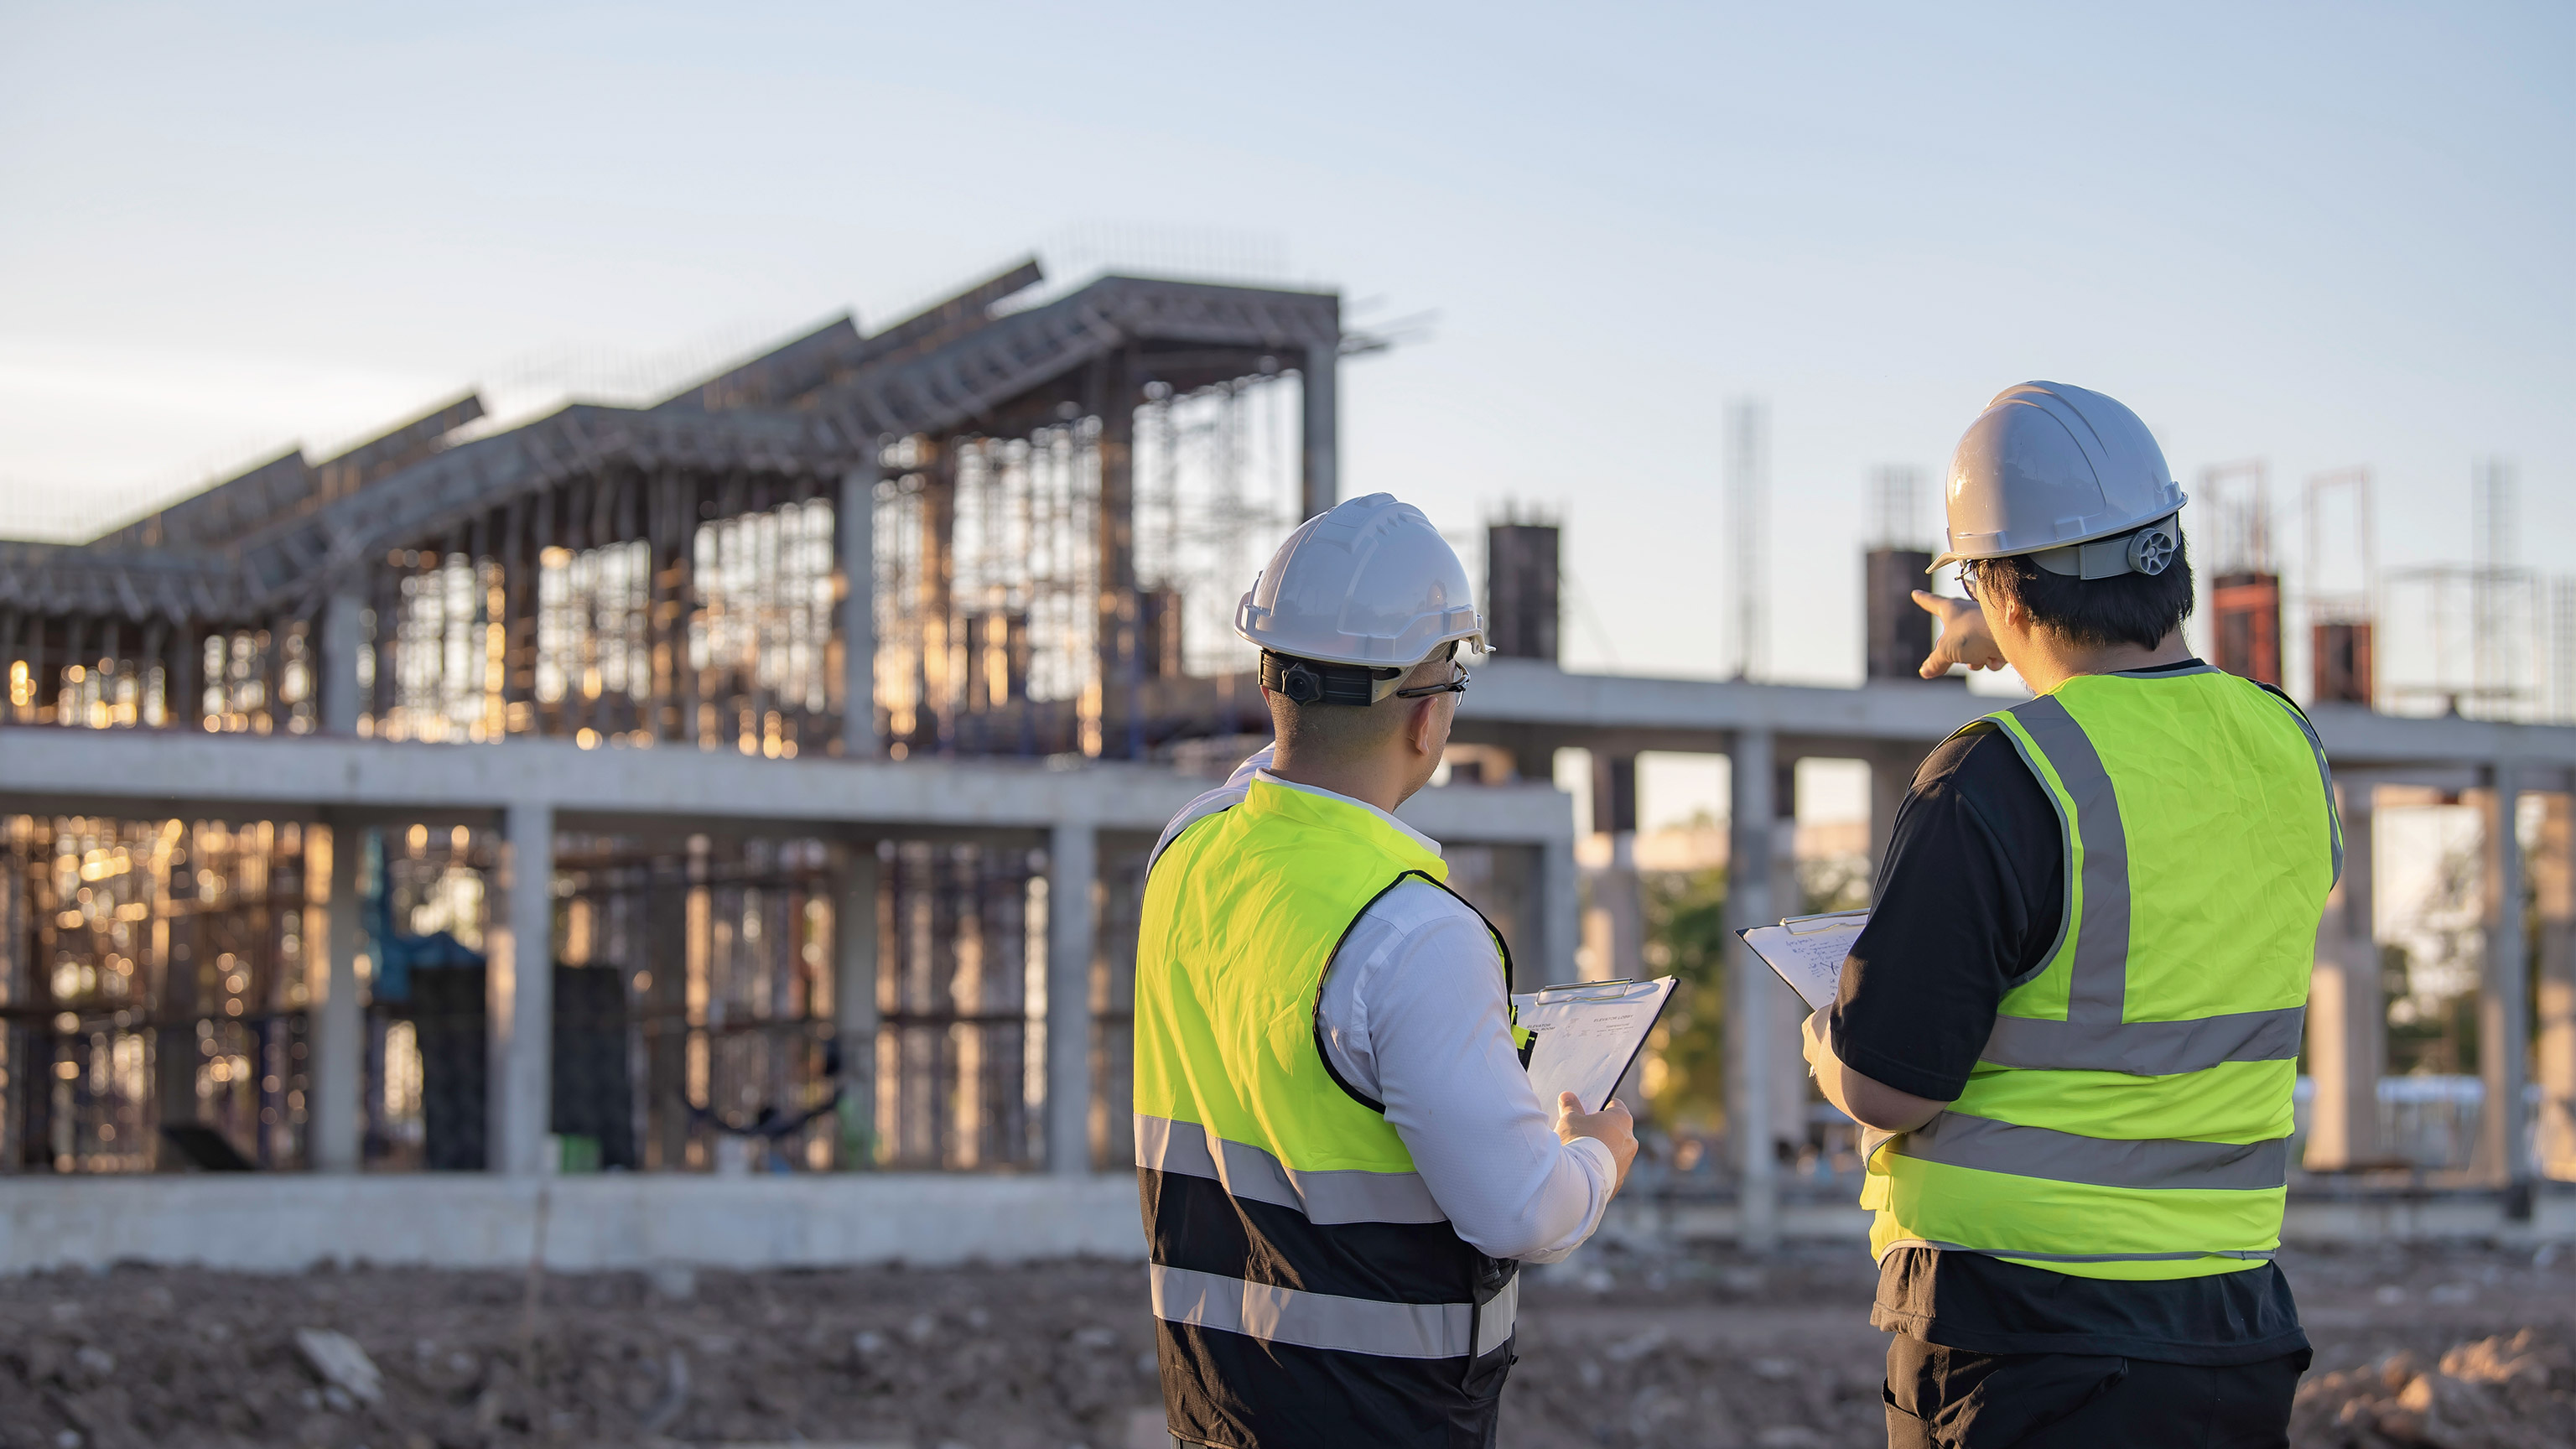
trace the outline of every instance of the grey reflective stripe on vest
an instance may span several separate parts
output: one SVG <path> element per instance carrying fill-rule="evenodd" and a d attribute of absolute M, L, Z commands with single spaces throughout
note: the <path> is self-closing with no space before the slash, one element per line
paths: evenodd
<path fill-rule="evenodd" d="M 1269 1342 L 1395 1358 L 1438 1359 L 1468 1357 L 1472 1333 L 1475 1357 L 1490 1352 L 1510 1338 L 1516 1317 L 1517 1277 L 1480 1309 L 1468 1303 L 1421 1304 L 1362 1299 L 1317 1293 L 1156 1264 L 1149 1267 L 1153 1312 L 1164 1321 L 1241 1334 Z"/>
<path fill-rule="evenodd" d="M 2272 1190 L 2286 1187 L 2290 1145 L 2286 1137 L 2239 1145 L 2167 1139 L 2105 1139 L 1945 1111 L 1927 1124 L 1893 1140 L 1892 1152 L 1924 1161 L 2027 1178 L 2124 1189 Z"/>
<path fill-rule="evenodd" d="M 1141 1114 L 1134 1115 L 1137 1162 L 1140 1167 L 1219 1181 L 1233 1197 L 1295 1209 L 1313 1223 L 1326 1226 L 1363 1222 L 1437 1223 L 1448 1221 L 1418 1174 L 1341 1170 L 1306 1172 L 1293 1170 L 1264 1149 L 1210 1136 L 1202 1125 Z"/>
<path fill-rule="evenodd" d="M 2080 894 L 2068 1005 L 2069 1021 L 2119 1023 L 2124 1009 L 2130 922 L 2127 844 L 2113 785 L 2093 743 L 2060 701 L 2044 695 L 2007 710 L 2045 757 L 2045 771 L 2012 730 L 2003 731 L 2043 783 L 2052 770 L 2074 806 L 2074 819 L 2061 822 L 2082 849 L 2080 893 L 2070 879 L 2069 912 Z M 2063 816 L 2066 806 L 2054 790 L 2047 792 Z"/>
<path fill-rule="evenodd" d="M 2173 1261 L 2187 1261 L 2210 1257 L 2252 1261 L 2270 1260 L 2277 1255 L 2277 1250 L 2221 1250 L 2215 1249 L 2169 1252 L 2071 1254 L 2028 1251 L 2004 1247 L 1982 1246 L 1922 1238 L 1910 1238 L 1890 1241 L 1880 1253 L 1908 1247 L 1980 1253 L 1984 1255 L 2044 1262 L 2084 1263 Z"/>
<path fill-rule="evenodd" d="M 2181 1075 L 2225 1063 L 2296 1059 L 2302 1041 L 2304 1006 L 2173 1021 L 2129 1022 L 2074 1021 L 1998 1016 L 1981 1058 L 1996 1065 L 2045 1070 L 2104 1070 L 2144 1076 Z"/>
<path fill-rule="evenodd" d="M 2006 710 L 2028 735 L 2044 762 L 2009 728 L 2002 732 L 2044 785 L 2051 772 L 2074 803 L 2072 820 L 2057 790 L 2046 790 L 2071 841 L 2082 845 L 2081 888 L 2065 1020 L 1998 1016 L 1980 1058 L 1995 1065 L 2038 1070 L 2099 1070 L 2151 1076 L 2181 1075 L 2226 1063 L 2294 1059 L 2301 1040 L 2304 1006 L 2175 1021 L 2124 1022 L 2132 902 L 2129 893 L 2127 840 L 2112 782 L 2093 743 L 2059 700 L 2044 695 Z M 2205 667 L 2136 677 L 2163 678 L 2213 671 Z M 2333 830 L 2338 873 L 2341 851 L 2339 828 Z M 2075 913 L 2077 892 L 2070 891 L 2066 910 Z M 2302 719 L 2301 726 L 2313 748 L 2317 739 Z"/>

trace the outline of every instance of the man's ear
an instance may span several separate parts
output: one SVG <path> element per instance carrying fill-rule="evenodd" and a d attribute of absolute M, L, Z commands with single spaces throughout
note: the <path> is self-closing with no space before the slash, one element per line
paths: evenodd
<path fill-rule="evenodd" d="M 1405 736 L 1417 753 L 1428 755 L 1432 752 L 1432 735 L 1434 731 L 1434 708 L 1438 702 L 1437 696 L 1406 701 L 1411 712 L 1406 723 Z"/>

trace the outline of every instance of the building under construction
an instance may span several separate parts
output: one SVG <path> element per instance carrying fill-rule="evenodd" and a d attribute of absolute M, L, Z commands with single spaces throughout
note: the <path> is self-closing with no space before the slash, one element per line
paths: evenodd
<path fill-rule="evenodd" d="M 1276 537 L 1335 499 L 1337 363 L 1376 344 L 1345 329 L 1334 294 L 1109 275 L 1049 297 L 1029 264 L 874 333 L 844 318 L 645 408 L 578 405 L 502 428 L 468 395 L 325 460 L 292 451 L 84 544 L 0 544 L 0 643 L 10 684 L 0 770 L 5 970 L 0 970 L 0 1196 L 22 1230 L 0 1246 L 0 1267 L 172 1256 L 279 1267 L 324 1256 L 471 1263 L 526 1259 L 529 1202 L 574 1202 L 550 1252 L 577 1265 L 678 1258 L 747 1263 L 1135 1250 L 1127 1161 L 1128 979 L 1145 852 L 1169 814 L 1268 734 L 1268 718 L 1224 621 Z M 1958 687 L 1912 680 L 1924 619 L 1901 599 L 1929 557 L 1888 536 L 1870 566 L 1869 681 L 1847 689 L 1573 675 L 1559 668 L 1557 529 L 1516 519 L 1489 532 L 1487 595 L 1499 653 L 1460 715 L 1450 777 L 1404 812 L 1449 847 L 1454 883 L 1506 933 L 1527 985 L 1573 977 L 1587 908 L 1608 923 L 1596 970 L 1625 975 L 1642 956 L 1633 850 L 1639 751 L 1727 754 L 1734 763 L 1728 911 L 1742 925 L 1798 908 L 1782 842 L 1799 758 L 1867 761 L 1877 843 L 1920 755 L 1982 707 Z M 2543 1117 L 2576 1103 L 2576 1008 L 2547 985 L 2571 978 L 2565 820 L 2576 729 L 2393 718 L 2361 701 L 2317 712 L 2353 813 L 2378 785 L 2469 792 L 2512 821 L 2518 792 L 2551 792 L 2542 904 Z M 1779 1166 L 1808 1102 L 1789 995 L 1746 957 L 1729 979 L 1731 1151 L 1703 1220 L 1750 1241 L 1848 1229 L 1847 1195 L 1801 1197 Z M 2366 1170 L 2378 1157 L 2349 1105 L 2376 1088 L 2377 981 L 2365 925 L 2321 944 L 2318 1165 Z M 2509 829 L 2494 844 L 2496 1039 L 2529 1033 L 2519 849 Z M 2484 1185 L 2531 1209 L 2522 1058 L 2495 1052 Z M 1592 752 L 1594 818 L 1579 829 L 1553 771 L 1561 748 Z M 2367 830 L 2335 919 L 2369 921 Z M 1606 841 L 1587 891 L 1575 864 L 1578 833 Z"/>

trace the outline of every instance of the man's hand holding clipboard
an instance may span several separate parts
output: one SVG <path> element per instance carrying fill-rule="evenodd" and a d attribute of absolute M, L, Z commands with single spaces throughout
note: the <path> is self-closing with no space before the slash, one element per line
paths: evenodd
<path fill-rule="evenodd" d="M 1598 1140 L 1609 1150 L 1616 1167 L 1616 1187 L 1623 1184 L 1638 1149 L 1628 1111 L 1611 1096 L 1634 1061 L 1671 996 L 1677 978 L 1665 977 L 1646 981 L 1626 980 L 1561 984 L 1512 998 L 1513 1024 L 1521 1038 L 1523 1063 L 1542 1106 L 1555 1112 L 1559 1137 L 1570 1142 L 1581 1136 Z"/>

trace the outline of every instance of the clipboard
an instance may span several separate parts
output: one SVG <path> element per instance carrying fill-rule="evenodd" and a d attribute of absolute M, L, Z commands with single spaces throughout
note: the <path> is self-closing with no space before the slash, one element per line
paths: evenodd
<path fill-rule="evenodd" d="M 1831 1004 L 1837 994 L 1842 964 L 1871 914 L 1867 909 L 1788 918 L 1773 926 L 1749 928 L 1737 933 L 1747 946 L 1788 984 L 1811 1009 L 1820 1010 Z"/>
<path fill-rule="evenodd" d="M 1587 1112 L 1601 1110 L 1636 1059 L 1670 1000 L 1678 978 L 1668 976 L 1650 979 L 1567 983 L 1512 997 L 1515 1025 L 1532 1033 L 1523 1061 L 1542 1106 L 1553 1114 L 1560 1092 L 1573 1091 Z"/>

